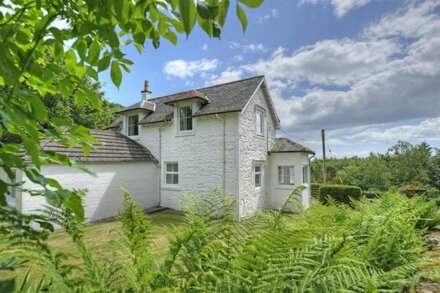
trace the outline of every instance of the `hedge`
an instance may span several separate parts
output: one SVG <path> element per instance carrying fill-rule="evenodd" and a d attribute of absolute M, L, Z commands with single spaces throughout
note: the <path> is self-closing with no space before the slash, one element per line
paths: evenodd
<path fill-rule="evenodd" d="M 372 199 L 376 198 L 384 194 L 382 193 L 384 192 L 378 191 L 371 190 L 367 191 L 363 191 L 362 194 L 366 197 Z"/>
<path fill-rule="evenodd" d="M 311 186 L 311 196 L 317 199 L 319 198 L 319 188 L 324 184 L 320 183 L 312 183 Z"/>
<path fill-rule="evenodd" d="M 361 188 L 356 186 L 336 185 L 322 185 L 319 189 L 319 198 L 322 203 L 327 203 L 327 198 L 330 197 L 341 203 L 350 204 L 350 198 L 355 200 L 360 198 L 362 194 Z"/>

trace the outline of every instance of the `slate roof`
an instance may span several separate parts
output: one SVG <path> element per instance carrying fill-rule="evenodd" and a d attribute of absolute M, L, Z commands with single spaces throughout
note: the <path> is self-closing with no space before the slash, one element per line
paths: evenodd
<path fill-rule="evenodd" d="M 123 120 L 121 116 L 120 116 L 107 127 L 104 129 L 109 130 L 117 130 L 121 129 L 123 122 Z"/>
<path fill-rule="evenodd" d="M 204 98 L 210 101 L 203 106 L 193 116 L 202 116 L 207 115 L 241 111 L 264 79 L 264 76 L 257 76 L 250 78 L 236 81 L 207 87 L 194 90 L 195 93 L 199 93 L 204 96 Z M 174 107 L 168 104 L 183 98 L 187 98 L 188 93 L 193 91 L 187 91 L 148 100 L 156 105 L 154 112 L 153 112 L 141 120 L 138 124 L 144 124 L 162 122 L 172 120 L 174 113 Z M 122 110 L 122 112 L 139 108 L 141 101 Z M 279 123 L 275 113 L 273 113 L 274 119 L 276 119 L 276 123 Z"/>
<path fill-rule="evenodd" d="M 296 152 L 300 152 L 304 153 L 315 154 L 316 153 L 312 150 L 306 147 L 287 138 L 276 138 L 269 152 L 270 153 L 279 153 Z"/>
<path fill-rule="evenodd" d="M 156 160 L 150 151 L 135 141 L 119 133 L 113 131 L 97 130 L 90 130 L 91 135 L 101 142 L 93 148 L 89 153 L 88 156 L 84 156 L 80 146 L 76 146 L 73 148 L 67 148 L 64 146 L 54 143 L 46 141 L 42 141 L 42 146 L 45 151 L 54 151 L 61 154 L 69 156 L 73 160 L 79 162 L 122 162 L 155 161 Z"/>
<path fill-rule="evenodd" d="M 151 112 L 155 111 L 155 103 L 153 103 L 147 100 L 143 100 L 139 102 L 138 102 L 123 109 L 118 111 L 117 113 L 122 113 L 128 111 L 140 109 L 151 111 Z"/>
<path fill-rule="evenodd" d="M 186 100 L 199 99 L 204 103 L 209 103 L 210 101 L 207 96 L 199 91 L 195 90 L 191 90 L 189 91 L 178 94 L 173 95 L 172 98 L 167 99 L 167 101 L 163 103 L 166 104 L 172 104 Z"/>

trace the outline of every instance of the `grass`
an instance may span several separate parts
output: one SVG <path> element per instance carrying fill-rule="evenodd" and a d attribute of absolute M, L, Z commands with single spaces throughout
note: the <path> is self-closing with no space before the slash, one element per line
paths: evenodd
<path fill-rule="evenodd" d="M 103 222 L 87 225 L 84 232 L 84 238 L 86 243 L 95 255 L 102 256 L 110 256 L 112 251 L 110 242 L 120 234 L 122 226 L 118 219 L 113 221 Z M 171 210 L 165 210 L 148 215 L 153 222 L 154 253 L 158 262 L 162 261 L 168 249 L 168 234 L 171 228 L 183 225 L 183 219 L 184 213 Z M 51 235 L 48 240 L 49 244 L 58 251 L 68 252 L 74 255 L 79 252 L 68 234 L 64 232 L 56 232 Z M 0 279 L 6 279 L 25 274 L 28 269 L 20 269 L 13 272 L 0 271 Z"/>

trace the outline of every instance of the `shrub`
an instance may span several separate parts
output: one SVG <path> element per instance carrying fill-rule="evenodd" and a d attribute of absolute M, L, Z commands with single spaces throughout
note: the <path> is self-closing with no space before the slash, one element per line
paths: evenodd
<path fill-rule="evenodd" d="M 367 198 L 371 199 L 379 197 L 383 195 L 384 193 L 380 191 L 376 190 L 369 190 L 367 191 L 362 191 L 362 195 L 366 197 Z"/>
<path fill-rule="evenodd" d="M 355 186 L 335 185 L 324 185 L 319 188 L 319 197 L 320 201 L 324 203 L 328 203 L 328 197 L 329 197 L 340 203 L 350 204 L 351 199 L 358 199 L 362 196 L 362 191 L 360 187 Z"/>
<path fill-rule="evenodd" d="M 407 196 L 407 197 L 411 197 L 417 195 L 421 195 L 425 193 L 426 191 L 425 189 L 413 184 L 403 185 L 399 190 L 399 192 Z"/>
<path fill-rule="evenodd" d="M 312 183 L 311 186 L 311 196 L 314 198 L 318 199 L 319 197 L 319 188 L 324 184 L 320 183 Z"/>

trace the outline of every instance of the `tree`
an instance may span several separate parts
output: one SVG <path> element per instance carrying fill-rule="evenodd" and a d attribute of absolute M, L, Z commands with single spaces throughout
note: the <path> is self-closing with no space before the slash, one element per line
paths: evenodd
<path fill-rule="evenodd" d="M 204 30 L 209 37 L 220 37 L 221 30 L 226 20 L 230 4 L 230 0 L 211 0 L 203 1 L 181 0 L 141 0 L 129 1 L 107 0 L 68 0 L 12 0 L 7 2 L 1 1 L 0 24 L 0 87 L 5 88 L 0 94 L 0 138 L 6 133 L 18 136 L 20 142 L 0 142 L 0 166 L 11 180 L 15 178 L 15 169 L 22 170 L 31 181 L 41 185 L 41 190 L 32 192 L 36 195 L 43 195 L 48 203 L 56 207 L 64 207 L 72 210 L 78 218 L 82 219 L 84 214 L 80 196 L 77 192 L 65 189 L 55 180 L 43 176 L 39 168 L 44 164 L 53 162 L 75 167 L 75 162 L 62 155 L 43 151 L 39 143 L 40 139 L 47 139 L 68 146 L 81 145 L 84 152 L 88 152 L 96 141 L 84 127 L 63 119 L 51 118 L 48 110 L 41 97 L 51 95 L 66 99 L 72 97 L 76 106 L 88 105 L 96 109 L 102 108 L 102 100 L 83 82 L 87 77 L 98 82 L 98 72 L 109 70 L 112 81 L 118 88 L 122 80 L 122 72 L 129 72 L 132 61 L 126 58 L 121 48 L 129 45 L 133 46 L 141 53 L 146 45 L 152 45 L 157 49 L 164 38 L 176 45 L 179 33 L 189 35 L 196 24 Z M 242 5 L 256 9 L 264 0 L 237 0 L 236 5 L 237 16 L 244 31 L 247 26 L 247 19 Z M 11 185 L 8 180 L 0 179 L 0 206 L 6 206 L 5 193 Z M 45 56 L 53 56 L 53 63 Z M 5 209 L 1 209 L 3 215 L 9 212 Z M 32 162 L 27 162 L 24 158 L 29 158 Z"/>
<path fill-rule="evenodd" d="M 42 99 L 48 111 L 49 120 L 53 118 L 60 118 L 68 121 L 69 123 L 81 125 L 90 129 L 102 129 L 110 125 L 115 120 L 117 111 L 124 108 L 122 105 L 108 101 L 101 90 L 101 83 L 86 78 L 84 81 L 90 89 L 99 99 L 102 105 L 100 109 L 96 109 L 89 104 L 78 105 L 75 103 L 73 95 L 66 98 L 56 95 L 45 95 Z"/>

